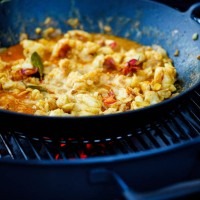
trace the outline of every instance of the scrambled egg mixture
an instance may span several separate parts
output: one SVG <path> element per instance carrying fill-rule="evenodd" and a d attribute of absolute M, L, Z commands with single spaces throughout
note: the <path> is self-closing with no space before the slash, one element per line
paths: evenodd
<path fill-rule="evenodd" d="M 113 36 L 101 34 L 91 34 L 87 32 L 79 30 L 72 30 L 55 39 L 42 38 L 37 40 L 24 39 L 17 45 L 11 47 L 0 53 L 0 108 L 17 112 L 36 115 L 57 116 L 73 116 L 102 115 L 133 110 L 155 104 L 160 102 L 175 95 L 176 89 L 174 85 L 176 78 L 176 71 L 171 60 L 164 49 L 157 45 L 149 46 L 144 46 L 125 39 Z"/>

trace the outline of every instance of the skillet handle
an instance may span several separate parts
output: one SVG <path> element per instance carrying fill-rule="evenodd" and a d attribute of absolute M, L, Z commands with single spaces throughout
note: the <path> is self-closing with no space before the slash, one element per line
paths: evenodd
<path fill-rule="evenodd" d="M 174 184 L 157 190 L 144 193 L 140 193 L 135 191 L 131 189 L 119 175 L 113 171 L 109 170 L 102 168 L 104 169 L 96 169 L 92 170 L 90 176 L 90 180 L 93 184 L 96 183 L 117 183 L 117 184 L 120 189 L 122 195 L 125 200 L 167 200 L 184 197 L 197 194 L 198 193 L 200 193 L 200 179 L 192 180 Z"/>
<path fill-rule="evenodd" d="M 151 0 L 154 1 L 164 4 L 168 6 L 179 10 L 183 12 L 187 11 L 192 5 L 199 2 L 199 0 L 176 0 L 177 1 L 171 0 Z"/>
<path fill-rule="evenodd" d="M 146 193 L 142 193 L 144 194 L 137 193 L 128 188 L 128 186 L 125 187 L 121 185 L 121 182 L 124 180 L 120 180 L 118 183 L 123 191 L 122 193 L 125 200 L 168 200 L 177 198 L 181 198 L 186 197 L 190 195 L 194 195 L 195 194 L 200 193 L 200 180 L 198 179 L 199 180 L 194 180 L 175 184 L 164 188 L 158 189 L 160 190 L 153 191 Z"/>
<path fill-rule="evenodd" d="M 195 3 L 197 4 L 192 5 L 188 10 L 186 13 L 186 15 L 187 15 L 193 20 L 200 24 L 200 3 Z"/>
<path fill-rule="evenodd" d="M 191 19 L 195 21 L 200 24 L 200 5 L 199 0 L 184 1 L 182 0 L 177 1 L 165 0 L 151 0 L 153 1 L 161 3 L 166 5 L 175 9 L 177 9 L 185 13 L 183 14 L 187 16 Z"/>

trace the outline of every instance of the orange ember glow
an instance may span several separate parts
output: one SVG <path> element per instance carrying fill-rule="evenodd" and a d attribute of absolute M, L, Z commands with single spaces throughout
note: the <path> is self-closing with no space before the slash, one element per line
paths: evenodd
<path fill-rule="evenodd" d="M 87 158 L 87 156 L 82 150 L 80 153 L 80 158 L 83 159 Z"/>
<path fill-rule="evenodd" d="M 65 147 L 67 145 L 63 143 L 59 145 L 61 146 L 59 147 Z"/>
<path fill-rule="evenodd" d="M 55 157 L 56 160 L 59 160 L 60 156 L 60 154 L 56 154 Z"/>

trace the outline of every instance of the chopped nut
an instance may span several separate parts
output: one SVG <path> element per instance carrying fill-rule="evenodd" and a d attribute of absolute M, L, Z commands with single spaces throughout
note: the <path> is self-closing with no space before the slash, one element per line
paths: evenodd
<path fill-rule="evenodd" d="M 48 28 L 43 31 L 43 37 L 46 38 L 51 38 L 51 36 L 55 31 L 55 29 L 51 27 Z"/>
<path fill-rule="evenodd" d="M 49 17 L 47 17 L 44 22 L 45 25 L 47 25 L 51 23 L 52 19 Z"/>
<path fill-rule="evenodd" d="M 28 39 L 28 35 L 25 33 L 21 33 L 20 36 L 19 40 L 22 41 Z"/>
<path fill-rule="evenodd" d="M 42 31 L 42 29 L 38 27 L 35 29 L 35 33 L 38 34 L 40 34 Z"/>
<path fill-rule="evenodd" d="M 74 107 L 75 103 L 70 103 L 63 105 L 62 108 L 64 111 L 64 112 L 68 112 L 72 111 L 73 107 Z"/>
<path fill-rule="evenodd" d="M 197 40 L 198 38 L 198 33 L 194 33 L 192 36 L 193 41 L 194 40 Z"/>
<path fill-rule="evenodd" d="M 105 27 L 104 25 L 104 31 L 107 32 L 111 32 L 112 31 L 111 27 L 106 25 Z"/>
<path fill-rule="evenodd" d="M 104 25 L 103 27 L 103 22 L 102 21 L 98 21 L 98 25 L 101 31 L 102 29 L 103 31 Z"/>
<path fill-rule="evenodd" d="M 77 93 L 77 90 L 72 90 L 71 93 L 72 95 Z"/>
<path fill-rule="evenodd" d="M 178 49 L 177 49 L 174 54 L 174 56 L 179 56 L 180 53 Z"/>
<path fill-rule="evenodd" d="M 77 28 L 79 24 L 79 22 L 78 18 L 69 18 L 71 19 L 67 20 L 67 24 L 71 26 L 73 28 Z"/>

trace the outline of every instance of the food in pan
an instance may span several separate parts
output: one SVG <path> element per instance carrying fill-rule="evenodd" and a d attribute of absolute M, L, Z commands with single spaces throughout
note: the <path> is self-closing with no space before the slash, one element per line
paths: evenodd
<path fill-rule="evenodd" d="M 176 89 L 175 85 L 176 77 L 176 70 L 171 60 L 164 49 L 158 45 L 146 46 L 137 43 L 126 39 L 104 34 L 93 34 L 80 30 L 71 30 L 63 34 L 54 38 L 45 37 L 35 40 L 25 38 L 18 44 L 5 49 L 1 49 L 0 58 L 0 108 L 16 112 L 34 115 L 57 116 L 75 116 L 102 115 L 133 110 L 156 104 L 176 95 Z"/>

